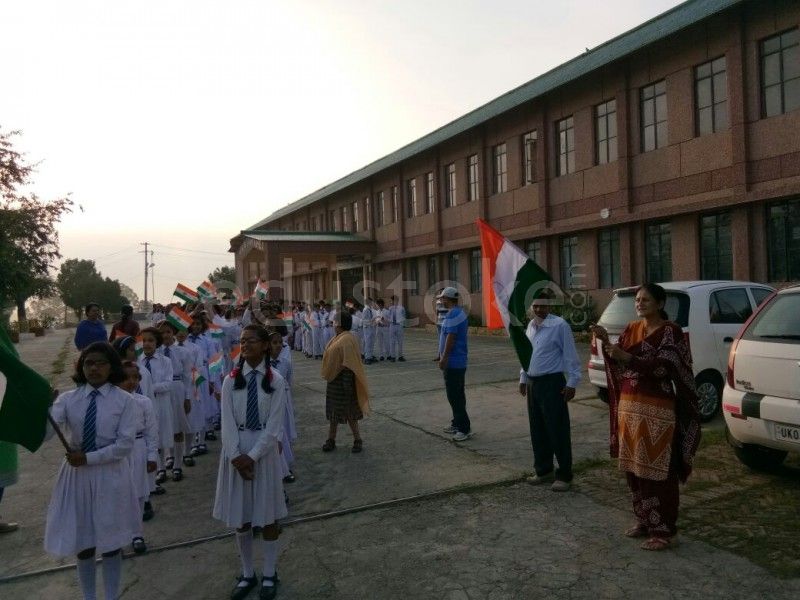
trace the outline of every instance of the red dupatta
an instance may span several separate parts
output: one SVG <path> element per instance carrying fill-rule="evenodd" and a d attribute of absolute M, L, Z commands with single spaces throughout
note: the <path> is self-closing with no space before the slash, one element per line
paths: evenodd
<path fill-rule="evenodd" d="M 676 323 L 668 322 L 648 336 L 636 335 L 641 322 L 633 322 L 628 324 L 619 339 L 618 344 L 623 350 L 633 355 L 633 359 L 626 365 L 617 364 L 603 352 L 608 383 L 610 426 L 610 455 L 616 459 L 619 454 L 618 419 L 619 401 L 623 380 L 635 378 L 650 390 L 659 389 L 661 394 L 671 397 L 674 401 L 676 420 L 673 442 L 673 463 L 680 480 L 685 483 L 692 470 L 693 459 L 700 441 L 700 424 L 697 406 L 698 402 L 693 375 L 690 348 L 680 327 Z"/>

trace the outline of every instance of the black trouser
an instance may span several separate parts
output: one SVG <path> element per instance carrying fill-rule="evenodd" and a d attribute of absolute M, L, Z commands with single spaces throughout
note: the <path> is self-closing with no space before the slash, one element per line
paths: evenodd
<path fill-rule="evenodd" d="M 555 475 L 556 479 L 568 482 L 572 480 L 572 456 L 568 405 L 562 394 L 566 381 L 563 374 L 558 373 L 529 378 L 527 386 L 527 405 L 535 471 L 540 476 L 549 474 L 554 468 L 554 455 L 558 464 Z"/>
<path fill-rule="evenodd" d="M 465 378 L 466 368 L 459 369 L 455 368 L 445 368 L 443 371 L 447 398 L 452 410 L 453 416 L 451 424 L 462 433 L 470 433 L 471 429 L 470 420 L 467 413 L 466 407 L 465 384 Z"/>

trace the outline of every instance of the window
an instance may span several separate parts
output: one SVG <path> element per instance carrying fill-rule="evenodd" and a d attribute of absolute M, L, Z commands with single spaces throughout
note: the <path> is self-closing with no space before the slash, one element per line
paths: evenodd
<path fill-rule="evenodd" d="M 574 121 L 572 116 L 558 121 L 557 126 L 557 132 L 556 147 L 558 151 L 557 176 L 561 176 L 575 171 L 575 164 Z"/>
<path fill-rule="evenodd" d="M 312 233 L 317 231 L 317 220 L 316 216 L 312 216 L 310 221 L 311 229 Z"/>
<path fill-rule="evenodd" d="M 757 307 L 772 294 L 771 290 L 763 288 L 759 288 L 751 287 L 750 290 L 753 296 L 755 303 Z"/>
<path fill-rule="evenodd" d="M 445 194 L 445 207 L 451 207 L 456 205 L 456 173 L 455 164 L 451 163 L 445 167 L 445 179 L 446 183 Z"/>
<path fill-rule="evenodd" d="M 732 266 L 732 245 L 730 212 L 702 216 L 700 220 L 700 243 L 701 279 L 733 279 Z"/>
<path fill-rule="evenodd" d="M 526 252 L 529 258 L 534 262 L 541 266 L 541 240 L 534 240 L 527 243 Z"/>
<path fill-rule="evenodd" d="M 506 143 L 496 145 L 492 148 L 493 166 L 493 193 L 496 194 L 507 191 L 507 164 Z"/>
<path fill-rule="evenodd" d="M 427 266 L 428 285 L 431 289 L 438 280 L 437 258 L 436 256 L 428 257 Z"/>
<path fill-rule="evenodd" d="M 765 118 L 785 113 L 800 107 L 800 29 L 796 28 L 763 40 L 760 45 L 761 61 L 762 113 Z"/>
<path fill-rule="evenodd" d="M 425 213 L 429 214 L 433 212 L 434 202 L 434 178 L 432 172 L 428 172 L 426 175 L 425 207 Z"/>
<path fill-rule="evenodd" d="M 364 199 L 365 213 L 365 230 L 370 231 L 372 227 L 372 200 L 370 196 L 366 196 Z"/>
<path fill-rule="evenodd" d="M 522 139 L 522 185 L 526 185 L 535 182 L 536 178 L 535 166 L 536 154 L 536 144 L 538 135 L 536 130 L 523 134 Z"/>
<path fill-rule="evenodd" d="M 418 258 L 413 258 L 408 260 L 408 275 L 411 286 L 409 289 L 409 295 L 419 295 L 419 279 Z"/>
<path fill-rule="evenodd" d="M 448 264 L 448 277 L 451 282 L 458 282 L 459 278 L 459 253 L 453 253 L 449 255 Z"/>
<path fill-rule="evenodd" d="M 338 231 L 337 222 L 337 211 L 333 210 L 329 212 L 329 219 L 328 226 L 330 230 L 334 231 Z"/>
<path fill-rule="evenodd" d="M 406 183 L 406 205 L 407 219 L 415 216 L 417 210 L 416 189 L 415 179 L 409 179 Z"/>
<path fill-rule="evenodd" d="M 359 228 L 359 210 L 358 201 L 352 203 L 352 213 L 351 230 L 354 232 L 358 232 Z"/>
<path fill-rule="evenodd" d="M 481 249 L 472 249 L 470 255 L 470 292 L 474 293 L 476 292 L 480 292 L 482 288 L 482 264 Z"/>
<path fill-rule="evenodd" d="M 641 123 L 641 148 L 644 152 L 667 146 L 667 117 L 666 86 L 665 79 L 641 89 L 640 97 L 641 101 L 640 109 Z"/>
<path fill-rule="evenodd" d="M 348 208 L 346 205 L 341 207 L 341 217 L 342 231 L 351 231 L 351 224 L 348 213 Z"/>
<path fill-rule="evenodd" d="M 478 169 L 478 155 L 472 155 L 468 157 L 468 201 L 473 201 L 479 199 Z"/>
<path fill-rule="evenodd" d="M 748 296 L 745 288 L 732 288 L 730 289 L 720 290 L 712 293 L 709 300 L 710 323 L 742 324 L 750 317 L 752 310 Z"/>
<path fill-rule="evenodd" d="M 727 82 L 726 61 L 724 56 L 698 66 L 695 70 L 695 106 L 696 128 L 697 135 L 703 135 L 729 128 Z"/>
<path fill-rule="evenodd" d="M 393 223 L 398 220 L 399 192 L 399 186 L 392 186 L 391 209 L 390 213 L 391 215 L 391 222 Z"/>
<path fill-rule="evenodd" d="M 647 226 L 645 243 L 646 247 L 646 276 L 648 281 L 657 282 L 670 281 L 672 277 L 671 232 L 671 226 L 669 222 L 661 222 L 663 223 L 652 224 Z"/>
<path fill-rule="evenodd" d="M 379 191 L 377 195 L 375 209 L 375 216 L 376 226 L 381 226 L 385 224 L 384 219 L 384 205 L 385 195 L 383 191 Z"/>
<path fill-rule="evenodd" d="M 617 139 L 616 100 L 610 100 L 595 107 L 596 125 L 596 164 L 604 164 L 615 161 L 618 157 Z"/>
<path fill-rule="evenodd" d="M 771 204 L 768 209 L 768 227 L 767 231 L 768 251 L 768 268 L 770 281 L 795 281 L 800 279 L 800 198 Z"/>
<path fill-rule="evenodd" d="M 561 284 L 563 288 L 568 289 L 575 287 L 577 261 L 578 243 L 578 236 L 567 236 L 562 238 L 560 246 L 561 250 Z"/>
<path fill-rule="evenodd" d="M 619 231 L 616 227 L 611 229 L 604 229 L 599 232 L 598 243 L 599 269 L 599 288 L 614 288 L 619 286 L 620 282 L 620 254 Z"/>

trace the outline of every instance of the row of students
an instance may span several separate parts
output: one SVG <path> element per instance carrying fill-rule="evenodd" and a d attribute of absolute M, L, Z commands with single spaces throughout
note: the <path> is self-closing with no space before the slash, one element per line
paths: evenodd
<path fill-rule="evenodd" d="M 353 333 L 359 341 L 365 364 L 372 364 L 383 360 L 404 362 L 406 360 L 403 354 L 404 328 L 406 317 L 406 310 L 399 302 L 396 296 L 391 296 L 391 304 L 387 308 L 383 299 L 374 300 L 368 297 L 362 310 L 354 307 L 350 311 L 353 318 Z"/>

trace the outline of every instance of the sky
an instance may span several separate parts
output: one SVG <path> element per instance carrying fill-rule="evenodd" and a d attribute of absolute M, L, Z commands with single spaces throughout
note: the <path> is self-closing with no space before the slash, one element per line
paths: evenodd
<path fill-rule="evenodd" d="M 23 130 L 15 145 L 38 167 L 31 190 L 46 200 L 69 194 L 79 208 L 62 220 L 59 230 L 63 258 L 92 259 L 103 275 L 118 279 L 143 297 L 144 263 L 141 242 L 152 243 L 155 300 L 167 302 L 178 281 L 195 287 L 217 266 L 234 264 L 228 240 L 272 212 L 360 168 L 597 45 L 679 4 L 678 0 L 402 0 L 295 0 L 287 1 L 221 0 L 99 1 L 27 0 L 0 5 L 0 53 L 4 56 L 0 119 L 2 130 Z"/>

